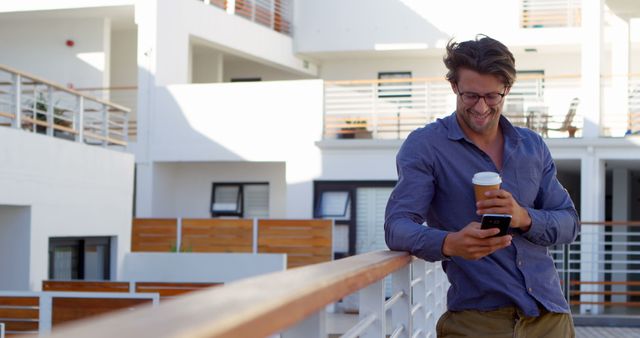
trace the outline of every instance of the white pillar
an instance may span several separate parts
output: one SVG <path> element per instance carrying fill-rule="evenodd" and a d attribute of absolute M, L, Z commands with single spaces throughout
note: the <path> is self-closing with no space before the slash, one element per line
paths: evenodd
<path fill-rule="evenodd" d="M 135 216 L 141 218 L 153 216 L 153 181 L 154 165 L 152 162 L 136 163 L 136 207 Z"/>
<path fill-rule="evenodd" d="M 598 158 L 595 153 L 593 147 L 589 146 L 586 155 L 581 162 L 581 220 L 584 222 L 600 222 L 604 221 L 604 206 L 605 192 L 604 188 L 605 178 L 605 170 L 604 161 Z M 603 244 L 603 227 L 599 225 L 582 225 L 581 233 L 580 260 L 580 281 L 603 281 L 602 266 L 598 262 L 602 260 Z M 584 304 L 580 306 L 580 314 L 588 313 L 593 314 L 601 313 L 602 306 L 591 304 Z M 602 297 L 597 295 L 580 294 L 580 302 L 597 302 L 602 301 Z M 596 285 L 586 285 L 582 284 L 579 288 L 581 292 L 598 291 L 602 291 L 602 288 Z"/>
<path fill-rule="evenodd" d="M 611 71 L 612 75 L 611 92 L 607 94 L 606 99 L 607 104 L 603 116 L 607 121 L 606 126 L 609 130 L 609 135 L 619 137 L 624 136 L 628 128 L 629 99 L 628 92 L 629 84 L 630 50 L 630 37 L 629 24 L 626 20 L 612 14 L 609 21 L 611 26 L 610 30 L 611 32 L 610 36 L 612 49 L 611 52 Z"/>
<path fill-rule="evenodd" d="M 601 114 L 600 110 L 601 104 L 601 87 L 600 74 L 602 46 L 603 0 L 582 0 L 582 34 L 581 67 L 582 95 L 578 110 L 584 117 L 584 128 L 582 134 L 584 138 L 597 138 L 600 133 Z"/>
<path fill-rule="evenodd" d="M 625 168 L 618 168 L 613 169 L 612 214 L 612 220 L 625 222 L 629 220 L 630 180 L 629 170 Z M 627 242 L 628 238 L 626 234 L 628 230 L 628 226 L 613 226 L 612 230 L 614 234 L 618 233 L 621 235 L 612 235 L 612 242 Z M 612 273 L 612 281 L 627 281 L 627 273 Z M 624 244 L 614 244 L 611 251 L 626 251 L 630 248 Z M 627 296 L 625 295 L 612 295 L 612 302 L 627 302 Z M 627 263 L 616 263 L 611 265 L 613 270 L 627 270 Z M 617 292 L 626 292 L 628 288 L 624 285 L 612 285 L 612 291 Z M 612 254 L 612 260 L 627 260 L 628 256 L 625 254 Z"/>

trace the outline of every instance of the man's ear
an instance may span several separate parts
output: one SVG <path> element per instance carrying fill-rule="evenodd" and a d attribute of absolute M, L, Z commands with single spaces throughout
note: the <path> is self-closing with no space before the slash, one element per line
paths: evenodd
<path fill-rule="evenodd" d="M 453 91 L 457 96 L 458 93 L 457 84 L 454 82 L 450 82 L 451 87 Z"/>
<path fill-rule="evenodd" d="M 507 87 L 505 91 L 505 95 L 507 95 L 510 91 L 511 87 Z"/>

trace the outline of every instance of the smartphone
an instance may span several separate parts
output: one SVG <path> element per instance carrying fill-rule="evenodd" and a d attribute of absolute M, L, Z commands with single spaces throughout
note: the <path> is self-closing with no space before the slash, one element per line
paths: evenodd
<path fill-rule="evenodd" d="M 500 232 L 496 235 L 492 237 L 502 236 L 506 235 L 511 222 L 512 216 L 507 214 L 486 214 L 482 216 L 481 229 L 499 228 Z"/>

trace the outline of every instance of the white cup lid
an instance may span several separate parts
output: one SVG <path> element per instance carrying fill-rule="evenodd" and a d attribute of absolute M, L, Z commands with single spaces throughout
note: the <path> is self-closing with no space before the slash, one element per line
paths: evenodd
<path fill-rule="evenodd" d="M 501 178 L 499 174 L 494 172 L 478 172 L 473 176 L 472 183 L 478 185 L 492 185 L 501 184 L 502 182 Z"/>

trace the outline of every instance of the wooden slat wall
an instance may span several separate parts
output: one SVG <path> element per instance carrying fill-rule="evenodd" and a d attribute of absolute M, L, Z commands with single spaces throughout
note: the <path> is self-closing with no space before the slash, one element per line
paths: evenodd
<path fill-rule="evenodd" d="M 132 226 L 131 252 L 170 252 L 176 249 L 177 233 L 177 219 L 134 219 Z"/>
<path fill-rule="evenodd" d="M 253 252 L 253 221 L 250 219 L 182 219 L 182 243 L 181 251 L 186 252 Z"/>
<path fill-rule="evenodd" d="M 101 314 L 113 311 L 127 308 L 131 309 L 143 304 L 151 303 L 151 299 L 120 299 L 98 298 L 72 298 L 56 297 L 52 299 L 52 327 L 65 322 L 76 320 Z"/>
<path fill-rule="evenodd" d="M 214 286 L 220 286 L 224 284 L 220 283 L 175 283 L 153 282 L 137 282 L 135 288 L 136 288 L 135 292 L 140 293 L 158 293 L 163 300 L 194 291 Z"/>
<path fill-rule="evenodd" d="M 50 280 L 48 281 L 42 281 L 42 287 L 43 291 L 79 292 L 129 292 L 129 282 L 97 281 L 56 281 Z"/>
<path fill-rule="evenodd" d="M 12 297 L 0 296 L 0 322 L 5 324 L 5 330 L 7 335 L 18 334 L 37 333 L 39 326 L 39 297 Z"/>
<path fill-rule="evenodd" d="M 332 220 L 276 220 L 266 219 L 258 221 L 258 251 L 265 253 L 287 253 L 287 267 L 291 268 L 323 262 L 332 261 Z"/>

